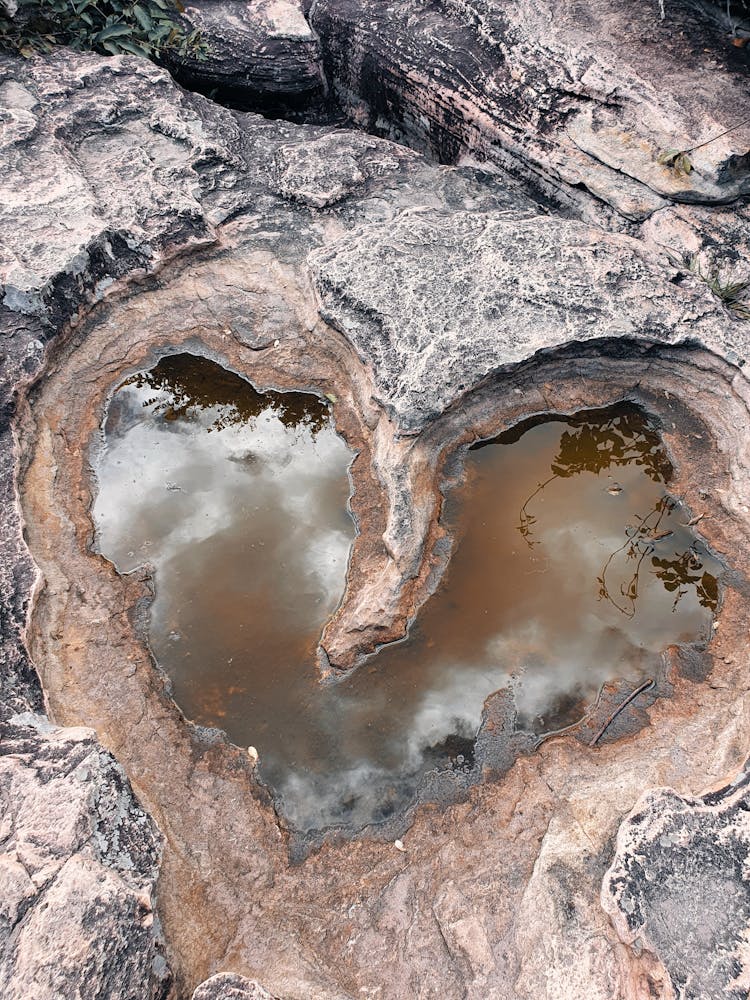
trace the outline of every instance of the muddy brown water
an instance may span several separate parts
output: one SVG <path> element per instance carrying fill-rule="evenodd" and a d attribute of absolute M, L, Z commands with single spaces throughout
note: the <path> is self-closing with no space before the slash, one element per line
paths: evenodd
<path fill-rule="evenodd" d="M 258 393 L 248 382 L 205 359 L 176 354 L 125 382 L 112 397 L 95 468 L 99 488 L 93 510 L 99 550 L 124 574 L 147 562 L 155 569 L 156 593 L 150 616 L 149 639 L 155 658 L 170 679 L 175 700 L 191 721 L 224 729 L 234 742 L 258 748 L 260 774 L 273 790 L 289 824 L 301 830 L 379 822 L 407 804 L 429 768 L 470 768 L 472 743 L 487 695 L 508 687 L 515 698 L 518 728 L 544 733 L 576 721 L 610 678 L 627 678 L 635 684 L 652 674 L 666 645 L 709 639 L 721 570 L 666 489 L 672 470 L 656 430 L 645 414 L 630 406 L 529 424 L 472 449 L 466 457 L 466 482 L 449 496 L 444 515 L 457 540 L 445 578 L 412 625 L 407 640 L 384 648 L 354 674 L 334 685 L 320 686 L 314 653 L 323 626 L 342 596 L 354 526 L 348 511 L 350 450 L 336 433 L 327 402 L 307 393 Z"/>

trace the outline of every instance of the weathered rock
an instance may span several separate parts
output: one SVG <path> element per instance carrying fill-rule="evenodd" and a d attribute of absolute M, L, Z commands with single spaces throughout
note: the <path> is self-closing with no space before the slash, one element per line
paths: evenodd
<path fill-rule="evenodd" d="M 170 64 L 184 84 L 204 91 L 215 90 L 221 98 L 239 102 L 248 109 L 298 108 L 321 102 L 326 90 L 322 69 L 319 40 L 308 24 L 301 3 L 296 0 L 198 0 L 184 7 L 183 19 L 191 30 L 199 31 L 206 50 L 200 57 L 188 54 L 170 57 Z"/>
<path fill-rule="evenodd" d="M 490 375 L 539 353 L 574 343 L 617 339 L 669 344 L 697 338 L 715 353 L 739 361 L 750 346 L 742 329 L 727 318 L 707 294 L 689 303 L 665 278 L 664 266 L 636 240 L 559 219 L 519 218 L 454 212 L 442 215 L 410 216 L 355 232 L 309 256 L 325 319 L 346 335 L 364 361 L 373 368 L 380 401 L 393 412 L 400 427 L 415 432 Z"/>
<path fill-rule="evenodd" d="M 26 715 L 4 725 L 0 745 L 0 842 L 0 898 L 0 993 L 8 1000 L 58 1000 L 62 997 L 156 1000 L 168 995 L 169 979 L 153 898 L 161 851 L 160 839 L 151 821 L 135 802 L 125 775 L 109 754 L 101 750 L 91 730 L 54 728 L 38 716 Z"/>
<path fill-rule="evenodd" d="M 673 258 L 696 255 L 702 269 L 707 276 L 716 273 L 724 280 L 734 278 L 747 280 L 750 276 L 750 208 L 746 203 L 723 207 L 689 206 L 685 205 L 671 206 L 655 213 L 641 226 L 641 235 L 653 248 L 666 252 Z"/>
<path fill-rule="evenodd" d="M 40 382 L 33 420 L 26 408 L 21 463 L 27 530 L 46 587 L 38 593 L 33 640 L 51 704 L 61 718 L 94 720 L 169 834 L 162 873 L 164 919 L 188 990 L 218 966 L 260 977 L 277 995 L 342 1000 L 367 994 L 392 999 L 443 996 L 490 1000 L 568 996 L 602 1000 L 624 997 L 633 956 L 620 968 L 621 946 L 597 902 L 605 852 L 621 818 L 648 785 L 711 780 L 736 768 L 748 728 L 739 663 L 722 659 L 699 699 L 685 682 L 671 709 L 653 704 L 654 733 L 634 733 L 623 748 L 588 750 L 556 739 L 510 769 L 502 783 L 475 785 L 460 806 L 416 809 L 403 853 L 372 835 L 353 843 L 331 840 L 302 864 L 289 864 L 288 842 L 246 756 L 214 735 L 197 738 L 168 700 L 132 622 L 139 580 L 122 580 L 87 553 L 89 480 L 74 475 L 101 420 L 101 406 L 123 365 L 138 365 L 162 344 L 200 346 L 244 369 L 312 383 L 335 366 L 340 415 L 357 406 L 371 432 L 372 470 L 371 512 L 388 522 L 367 553 L 357 549 L 338 651 L 343 663 L 355 632 L 371 641 L 421 568 L 438 501 L 419 479 L 437 475 L 434 449 L 459 442 L 470 410 L 478 435 L 483 392 L 519 400 L 502 412 L 511 421 L 526 412 L 607 404 L 641 386 L 668 412 L 679 393 L 711 417 L 722 449 L 716 464 L 689 468 L 678 486 L 697 504 L 696 477 L 707 483 L 717 547 L 724 552 L 745 553 L 748 486 L 747 383 L 739 365 L 747 354 L 747 334 L 698 280 L 680 276 L 648 246 L 585 224 L 552 218 L 486 175 L 436 167 L 382 139 L 237 115 L 176 88 L 165 73 L 137 60 L 70 55 L 0 64 L 6 131 L 0 225 L 4 306 L 0 314 L 8 422 L 13 415 L 13 394 L 41 372 L 52 343 L 55 359 Z M 159 949 L 129 904 L 153 883 L 155 860 L 141 852 L 129 875 L 85 839 L 82 847 L 64 852 L 50 902 L 83 925 L 91 911 L 76 895 L 74 877 L 89 887 L 92 868 L 104 876 L 96 900 L 109 899 L 110 980 L 96 980 L 102 997 L 124 997 Z M 2 458 L 8 504 L 1 510 L 10 563 L 0 582 L 18 666 L 23 666 L 25 617 L 35 577 L 22 546 L 9 436 Z M 46 939 L 46 910 L 33 917 L 42 959 L 28 957 L 21 921 L 7 939 L 14 983 L 76 965 L 63 944 Z M 5 896 L 22 908 L 32 890 L 11 858 Z M 27 767 L 44 760 L 50 737 L 32 736 Z M 118 790 L 118 774 L 106 768 L 97 779 L 108 795 Z M 745 604 L 733 593 L 727 617 L 738 621 Z M 159 963 L 138 997 L 159 988 Z M 38 836 L 51 852 L 58 830 L 45 828 Z M 376 593 L 355 587 L 363 566 Z M 89 312 L 110 286 L 123 293 Z M 105 818 L 119 815 L 119 799 L 101 808 Z M 61 782 L 80 773 L 54 765 Z M 560 379 L 559 386 L 544 382 L 545 365 Z M 502 729 L 506 715 L 497 704 L 493 721 Z"/>
<path fill-rule="evenodd" d="M 232 973 L 219 973 L 198 986 L 193 994 L 192 1000 L 274 1000 L 274 997 L 257 982 Z"/>
<path fill-rule="evenodd" d="M 750 856 L 750 773 L 746 770 L 733 783 L 699 797 L 683 796 L 671 789 L 653 789 L 640 798 L 618 832 L 615 857 L 602 885 L 602 905 L 612 918 L 622 941 L 638 951 L 646 947 L 667 969 L 676 995 L 687 1000 L 743 1000 L 750 989 L 750 956 L 747 945 L 750 934 L 750 883 L 748 879 L 748 860 Z"/>
<path fill-rule="evenodd" d="M 274 204 L 293 198 L 326 204 L 362 190 L 368 180 L 416 160 L 411 152 L 367 136 L 333 136 L 330 128 L 299 128 L 249 115 L 237 115 L 176 87 L 166 71 L 134 57 L 105 58 L 61 53 L 43 61 L 0 58 L 0 111 L 3 169 L 0 186 L 0 302 L 14 313 L 42 317 L 55 328 L 76 315 L 79 305 L 102 296 L 115 280 L 132 271 L 155 271 L 172 255 L 216 241 L 216 227 L 241 211 L 263 215 Z"/>
<path fill-rule="evenodd" d="M 665 4 L 666 18 L 660 19 L 657 4 L 634 4 L 626 0 L 592 0 L 584 4 L 561 4 L 548 0 L 514 6 L 490 0 L 429 3 L 419 0 L 387 6 L 375 0 L 319 0 L 312 10 L 312 24 L 322 38 L 327 72 L 342 106 L 360 124 L 432 152 L 446 163 L 467 155 L 494 163 L 546 191 L 553 199 L 590 218 L 593 204 L 577 196 L 572 186 L 585 189 L 628 219 L 641 220 L 671 201 L 728 202 L 750 188 L 750 124 L 690 152 L 694 170 L 688 176 L 657 162 L 661 150 L 694 148 L 740 122 L 748 97 L 748 77 L 727 64 L 732 49 L 713 17 L 694 4 L 674 0 Z"/>
<path fill-rule="evenodd" d="M 2 304 L 18 313 L 48 317 L 56 326 L 73 316 L 82 297 L 101 295 L 114 279 L 134 269 L 154 268 L 174 251 L 211 241 L 214 224 L 234 208 L 220 197 L 242 164 L 222 140 L 231 138 L 232 117 L 222 117 L 228 132 L 210 131 L 200 113 L 180 107 L 181 97 L 167 73 L 140 59 L 75 60 L 61 56 L 51 62 L 31 60 L 20 84 L 18 60 L 0 59 L 0 115 L 3 122 L 0 203 Z M 52 123 L 59 108 L 67 108 L 62 120 Z M 203 205 L 201 195 L 209 189 L 215 194 Z M 117 87 L 123 75 L 131 80 L 127 88 Z M 198 105 L 210 121 L 211 105 Z"/>
<path fill-rule="evenodd" d="M 307 143 L 279 147 L 275 158 L 278 171 L 277 189 L 282 195 L 300 203 L 319 209 L 335 204 L 361 189 L 368 179 L 399 171 L 408 158 L 403 152 L 380 140 L 355 134 L 333 134 L 321 136 Z"/>

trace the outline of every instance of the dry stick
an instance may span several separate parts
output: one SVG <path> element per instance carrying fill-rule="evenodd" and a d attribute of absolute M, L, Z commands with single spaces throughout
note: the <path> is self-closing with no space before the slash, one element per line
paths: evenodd
<path fill-rule="evenodd" d="M 696 145 L 687 148 L 681 151 L 683 153 L 693 152 L 707 145 L 712 143 L 722 137 L 750 123 L 750 117 L 748 117 L 721 132 L 705 141 Z"/>
<path fill-rule="evenodd" d="M 622 711 L 640 694 L 654 685 L 654 680 L 649 678 L 629 695 L 614 711 L 608 718 L 597 733 L 590 742 L 589 746 L 593 748 L 598 742 L 611 724 Z"/>
<path fill-rule="evenodd" d="M 569 725 L 557 730 L 542 734 L 538 736 L 534 744 L 534 749 L 538 749 L 545 741 L 554 737 L 560 736 L 579 728 L 583 726 L 596 711 L 599 705 L 606 682 L 605 680 L 600 686 L 594 703 L 585 713 L 580 719 Z"/>

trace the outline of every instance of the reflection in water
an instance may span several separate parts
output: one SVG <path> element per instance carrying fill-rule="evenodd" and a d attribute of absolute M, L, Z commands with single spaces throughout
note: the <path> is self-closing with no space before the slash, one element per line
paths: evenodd
<path fill-rule="evenodd" d="M 291 823 L 305 830 L 343 822 L 357 826 L 384 819 L 407 803 L 426 769 L 470 767 L 483 702 L 492 691 L 509 688 L 517 705 L 518 725 L 539 732 L 557 729 L 580 716 L 605 679 L 624 676 L 635 682 L 653 673 L 660 650 L 670 643 L 707 637 L 718 598 L 718 566 L 686 522 L 684 511 L 663 492 L 672 470 L 653 426 L 633 407 L 536 424 L 485 444 L 468 454 L 466 485 L 445 505 L 458 542 L 443 583 L 423 608 L 405 641 L 383 649 L 362 668 L 334 687 L 318 684 L 314 652 L 322 626 L 343 593 L 347 555 L 354 532 L 346 507 L 348 450 L 335 433 L 325 404 L 310 395 L 257 393 L 246 382 L 203 360 L 178 355 L 124 383 L 112 399 L 106 427 L 106 446 L 97 464 L 100 490 L 94 509 L 100 547 L 124 572 L 147 560 L 156 567 L 157 591 L 149 635 L 157 659 L 173 680 L 175 699 L 192 720 L 223 727 L 235 742 L 259 748 L 261 776 L 274 788 Z"/>
<path fill-rule="evenodd" d="M 287 428 L 303 424 L 315 433 L 322 428 L 328 417 L 328 409 L 325 403 L 315 395 L 302 393 L 258 392 L 250 383 L 236 374 L 206 360 L 186 353 L 163 358 L 150 371 L 137 373 L 125 382 L 123 388 L 129 386 L 147 392 L 141 404 L 171 422 L 202 412 L 210 411 L 213 420 L 205 426 L 206 431 L 218 430 L 247 423 L 270 410 Z"/>
<path fill-rule="evenodd" d="M 667 483 L 672 473 L 672 467 L 654 428 L 644 421 L 642 414 L 634 409 L 618 409 L 603 412 L 600 423 L 593 423 L 581 416 L 571 418 L 566 422 L 569 429 L 561 433 L 556 455 L 551 464 L 551 475 L 537 486 L 521 507 L 519 515 L 519 531 L 530 546 L 534 546 L 533 533 L 536 518 L 529 510 L 529 505 L 549 485 L 557 479 L 566 478 L 588 472 L 598 475 L 613 468 L 637 465 L 654 483 Z M 488 443 L 513 443 L 519 440 L 518 428 L 478 447 L 483 447 Z M 613 496 L 620 492 L 620 486 L 614 483 L 607 489 Z"/>

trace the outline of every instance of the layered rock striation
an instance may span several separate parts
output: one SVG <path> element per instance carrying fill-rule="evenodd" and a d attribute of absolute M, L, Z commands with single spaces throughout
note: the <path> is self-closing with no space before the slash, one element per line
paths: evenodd
<path fill-rule="evenodd" d="M 321 106 L 327 94 L 319 40 L 307 21 L 302 4 L 297 0 L 259 0 L 249 3 L 238 0 L 197 0 L 185 7 L 182 17 L 189 30 L 199 32 L 204 46 L 199 52 L 170 56 L 170 65 L 182 83 L 249 109 L 286 113 L 296 110 L 309 110 Z"/>
<path fill-rule="evenodd" d="M 518 6 L 487 0 L 432 2 L 417 0 L 386 7 L 375 0 L 317 0 L 310 20 L 323 42 L 326 71 L 338 98 L 351 117 L 368 129 L 398 138 L 450 164 L 466 156 L 496 165 L 576 215 L 606 217 L 606 205 L 621 219 L 642 221 L 671 202 L 728 203 L 749 190 L 750 127 L 742 110 L 747 104 L 747 76 L 734 62 L 735 54 L 727 39 L 728 26 L 718 24 L 716 14 L 695 4 L 665 3 L 663 19 L 655 5 L 616 0 L 592 0 L 584 4 L 538 0 Z M 686 174 L 658 162 L 661 151 L 691 149 L 692 173 Z"/>

